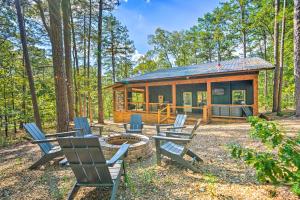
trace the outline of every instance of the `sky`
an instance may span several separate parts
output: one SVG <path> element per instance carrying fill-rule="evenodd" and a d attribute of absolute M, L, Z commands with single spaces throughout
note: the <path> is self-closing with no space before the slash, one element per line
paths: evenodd
<path fill-rule="evenodd" d="M 189 28 L 196 24 L 198 18 L 203 16 L 206 13 L 211 11 L 219 5 L 219 0 L 121 0 L 121 4 L 114 12 L 117 18 L 121 21 L 123 25 L 126 25 L 129 31 L 130 38 L 134 41 L 137 50 L 136 52 L 137 56 L 144 54 L 152 47 L 148 45 L 148 35 L 153 34 L 157 28 L 161 28 L 170 31 L 178 31 Z"/>

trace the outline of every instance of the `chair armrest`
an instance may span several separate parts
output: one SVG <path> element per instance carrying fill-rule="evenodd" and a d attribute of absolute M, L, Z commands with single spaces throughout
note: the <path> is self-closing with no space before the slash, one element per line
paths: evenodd
<path fill-rule="evenodd" d="M 90 126 L 92 127 L 99 128 L 103 128 L 105 126 L 103 125 L 98 124 L 94 124 Z"/>
<path fill-rule="evenodd" d="M 156 124 L 156 126 L 175 126 L 172 124 Z"/>
<path fill-rule="evenodd" d="M 126 155 L 128 151 L 128 149 L 130 145 L 125 143 L 126 144 L 122 144 L 120 148 L 116 153 L 110 160 L 106 161 L 106 164 L 109 166 L 113 166 L 117 161 L 121 159 L 125 156 L 126 156 Z"/>
<path fill-rule="evenodd" d="M 183 127 L 178 127 L 166 128 L 169 129 L 182 129 L 187 127 L 185 126 L 181 126 Z"/>
<path fill-rule="evenodd" d="M 70 131 L 66 132 L 62 132 L 48 135 L 45 135 L 46 138 L 53 137 L 63 137 L 70 136 L 74 136 L 77 131 Z"/>
<path fill-rule="evenodd" d="M 190 133 L 180 132 L 166 131 L 165 133 L 168 135 L 172 135 L 185 136 L 191 136 L 191 134 Z"/>
<path fill-rule="evenodd" d="M 34 140 L 30 142 L 33 144 L 46 143 L 53 142 L 57 141 L 56 137 L 55 139 L 51 139 L 39 140 Z"/>
<path fill-rule="evenodd" d="M 157 136 L 160 132 L 160 127 L 174 126 L 172 125 L 174 124 L 156 124 L 156 126 Z"/>
<path fill-rule="evenodd" d="M 151 137 L 155 139 L 153 140 L 160 141 L 165 141 L 178 142 L 187 143 L 191 141 L 191 139 L 179 138 L 170 137 L 158 136 L 155 136 Z"/>

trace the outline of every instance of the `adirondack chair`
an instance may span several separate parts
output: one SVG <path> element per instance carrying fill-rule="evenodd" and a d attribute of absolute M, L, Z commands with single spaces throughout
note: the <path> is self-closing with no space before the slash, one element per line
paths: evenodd
<path fill-rule="evenodd" d="M 92 136 L 93 134 L 91 128 L 92 127 L 98 128 L 99 130 L 99 135 L 102 136 L 103 126 L 101 125 L 89 125 L 89 123 L 86 117 L 76 117 L 75 116 L 74 121 L 75 127 L 74 125 L 75 130 L 79 130 L 77 136 L 83 136 L 87 137 L 88 136 Z"/>
<path fill-rule="evenodd" d="M 142 134 L 143 124 L 141 115 L 137 114 L 133 114 L 132 116 L 131 114 L 130 122 L 128 125 L 126 122 L 124 125 L 125 132 L 130 134 L 131 133 Z M 129 128 L 128 127 L 129 124 Z"/>
<path fill-rule="evenodd" d="M 177 132 L 181 132 L 184 127 L 185 129 L 185 126 L 184 126 L 187 116 L 187 115 L 182 114 L 178 114 L 175 119 L 174 124 L 157 124 L 156 127 L 157 135 L 162 136 L 166 136 L 166 131 Z M 167 129 L 163 131 L 161 128 L 163 128 L 163 127 Z"/>
<path fill-rule="evenodd" d="M 75 135 L 76 131 L 65 132 L 48 135 L 46 135 L 39 129 L 35 123 L 28 123 L 23 125 L 26 131 L 31 137 L 33 139 L 32 143 L 37 144 L 38 144 L 40 148 L 42 153 L 42 157 L 28 168 L 31 169 L 35 169 L 39 166 L 42 165 L 51 160 L 58 157 L 63 156 L 63 154 L 60 147 L 52 144 L 50 143 L 57 141 L 57 137 L 63 137 L 73 135 Z"/>
<path fill-rule="evenodd" d="M 166 137 L 162 136 L 153 136 L 153 137 L 155 141 L 156 150 L 157 164 L 161 166 L 161 155 L 167 156 L 168 157 L 185 167 L 195 172 L 199 172 L 199 170 L 194 164 L 197 162 L 203 162 L 203 160 L 189 148 L 192 140 L 195 135 L 195 133 L 200 124 L 200 119 L 195 125 L 191 132 L 187 133 L 180 132 L 180 133 L 176 132 L 170 133 Z M 189 156 L 191 159 L 191 161 L 186 160 L 185 161 L 184 156 Z M 181 137 L 174 137 L 172 136 L 177 135 Z"/>
<path fill-rule="evenodd" d="M 58 138 L 58 142 L 62 149 L 76 178 L 76 182 L 68 195 L 68 199 L 73 199 L 80 187 L 112 187 L 111 200 L 115 199 L 122 174 L 126 177 L 125 167 L 123 159 L 126 155 L 130 144 L 123 144 L 114 156 L 110 160 L 106 161 L 103 154 L 98 138 L 95 136 L 93 137 L 72 137 Z"/>

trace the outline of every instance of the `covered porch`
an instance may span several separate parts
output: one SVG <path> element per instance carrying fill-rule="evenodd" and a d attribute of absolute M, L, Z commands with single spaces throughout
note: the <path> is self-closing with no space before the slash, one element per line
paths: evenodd
<path fill-rule="evenodd" d="M 205 123 L 220 120 L 227 120 L 236 121 L 243 120 L 250 115 L 258 115 L 258 73 L 247 74 L 230 75 L 214 77 L 194 78 L 185 77 L 185 79 L 151 82 L 133 83 L 118 85 L 113 88 L 114 106 L 114 122 L 129 122 L 131 114 L 136 113 L 141 114 L 144 122 L 148 124 L 169 123 L 173 121 L 176 115 L 184 113 L 188 115 L 188 123 L 192 123 L 201 117 Z"/>

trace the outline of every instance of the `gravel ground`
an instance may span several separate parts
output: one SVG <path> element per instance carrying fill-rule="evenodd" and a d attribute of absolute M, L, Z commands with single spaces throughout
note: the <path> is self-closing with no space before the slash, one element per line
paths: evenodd
<path fill-rule="evenodd" d="M 244 164 L 231 158 L 226 147 L 230 143 L 237 142 L 245 146 L 259 149 L 263 147 L 260 143 L 249 138 L 248 133 L 250 126 L 245 123 L 240 123 L 236 124 L 213 124 L 201 126 L 193 140 L 191 148 L 204 160 L 204 163 L 199 165 L 202 173 L 194 173 L 181 167 L 166 158 L 163 161 L 162 166 L 156 166 L 156 161 L 155 154 L 150 158 L 141 162 L 128 165 L 129 180 L 127 186 L 122 181 L 118 193 L 118 199 L 149 199 L 153 200 L 168 199 L 229 199 L 299 199 L 291 193 L 287 187 L 281 186 L 264 185 L 257 182 L 255 178 L 255 172 Z M 47 164 L 39 169 L 31 171 L 27 169 L 40 155 L 39 148 L 35 145 L 28 142 L 23 142 L 12 146 L 0 149 L 0 199 L 64 199 L 75 181 L 74 175 L 70 169 L 59 167 L 57 160 Z M 76 199 L 100 199 L 108 199 L 109 191 L 92 188 L 81 188 L 76 196 Z M 300 129 L 300 120 L 287 119 L 278 121 L 289 135 L 295 135 Z M 105 133 L 123 131 L 120 124 L 108 123 L 105 127 Z M 154 126 L 146 126 L 144 133 L 150 137 L 155 134 L 155 130 Z"/>

